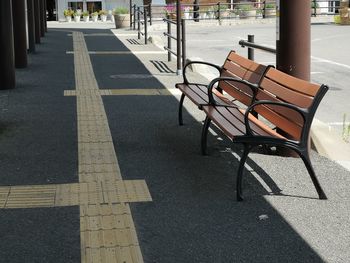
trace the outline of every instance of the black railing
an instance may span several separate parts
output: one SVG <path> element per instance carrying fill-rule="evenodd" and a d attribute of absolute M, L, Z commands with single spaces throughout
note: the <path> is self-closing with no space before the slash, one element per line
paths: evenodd
<path fill-rule="evenodd" d="M 167 18 L 163 19 L 163 21 L 167 23 L 167 31 L 162 34 L 167 37 L 167 44 L 168 45 L 163 48 L 168 52 L 168 61 L 171 61 L 172 54 L 176 57 L 177 61 L 177 74 L 180 75 L 182 74 L 182 69 L 184 66 L 186 62 L 186 39 L 185 20 L 181 18 L 180 29 L 180 33 L 179 35 L 179 30 L 176 30 L 176 36 L 172 35 L 172 29 L 171 24 L 178 26 L 177 23 L 168 16 Z M 175 52 L 172 48 L 172 40 L 176 40 L 176 50 Z"/>
<path fill-rule="evenodd" d="M 266 46 L 261 45 L 254 43 L 254 35 L 248 35 L 248 41 L 242 40 L 239 41 L 239 45 L 241 45 L 241 47 L 248 47 L 248 59 L 253 60 L 254 60 L 254 49 L 258 49 L 266 52 L 276 54 L 276 50 L 277 49 Z"/>

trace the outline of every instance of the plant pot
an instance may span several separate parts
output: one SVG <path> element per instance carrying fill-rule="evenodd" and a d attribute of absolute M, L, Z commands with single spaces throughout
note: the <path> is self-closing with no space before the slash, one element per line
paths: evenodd
<path fill-rule="evenodd" d="M 89 16 L 84 16 L 83 19 L 84 22 L 89 22 Z"/>
<path fill-rule="evenodd" d="M 93 16 L 91 17 L 93 22 L 97 22 L 98 18 L 98 16 Z"/>
<path fill-rule="evenodd" d="M 114 14 L 115 27 L 118 28 L 122 28 L 129 27 L 130 25 L 130 14 L 116 14 L 115 16 Z"/>
<path fill-rule="evenodd" d="M 110 15 L 110 18 L 111 22 L 115 23 L 113 22 L 115 22 L 114 15 Z"/>
<path fill-rule="evenodd" d="M 101 20 L 102 22 L 106 22 L 107 20 L 107 16 L 105 15 L 100 15 Z"/>
<path fill-rule="evenodd" d="M 74 16 L 74 21 L 76 22 L 80 22 L 80 16 Z"/>
<path fill-rule="evenodd" d="M 66 22 L 71 22 L 72 21 L 72 17 L 70 16 L 66 16 L 65 19 L 66 17 Z"/>

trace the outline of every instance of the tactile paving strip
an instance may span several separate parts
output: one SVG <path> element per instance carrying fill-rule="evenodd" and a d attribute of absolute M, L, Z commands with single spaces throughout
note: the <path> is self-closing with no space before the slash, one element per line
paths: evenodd
<path fill-rule="evenodd" d="M 89 96 L 94 95 L 109 96 L 113 95 L 114 96 L 163 96 L 170 96 L 172 95 L 168 90 L 164 89 L 104 89 L 106 90 L 93 91 L 95 90 L 81 91 L 77 92 L 76 90 L 65 90 L 64 92 L 64 96 Z"/>

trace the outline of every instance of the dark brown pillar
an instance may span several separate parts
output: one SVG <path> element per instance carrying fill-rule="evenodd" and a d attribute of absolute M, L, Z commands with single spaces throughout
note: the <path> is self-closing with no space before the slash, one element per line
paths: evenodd
<path fill-rule="evenodd" d="M 47 0 L 44 0 L 44 22 L 45 32 L 47 32 Z"/>
<path fill-rule="evenodd" d="M 26 25 L 25 2 L 25 0 L 16 0 L 12 1 L 12 8 L 13 20 L 14 45 L 15 57 L 15 67 L 18 68 L 23 68 L 27 67 L 27 46 Z"/>
<path fill-rule="evenodd" d="M 311 53 L 310 40 L 311 23 L 310 10 L 310 0 L 294 0 L 290 1 L 280 0 L 279 30 L 277 27 L 277 43 L 276 42 L 277 50 L 277 68 L 282 71 L 290 75 L 306 80 L 310 80 L 310 57 Z"/>
<path fill-rule="evenodd" d="M 35 24 L 35 42 L 36 44 L 40 44 L 41 42 L 41 26 L 40 28 L 41 15 L 39 1 L 41 0 L 33 0 L 34 2 L 34 6 Z"/>
<path fill-rule="evenodd" d="M 44 37 L 45 35 L 45 19 L 44 4 L 44 0 L 39 0 L 40 14 L 40 29 L 41 37 Z"/>
<path fill-rule="evenodd" d="M 27 0 L 27 9 L 28 27 L 28 33 L 29 51 L 31 53 L 35 53 L 35 25 L 34 6 L 34 0 Z"/>
<path fill-rule="evenodd" d="M 0 3 L 0 89 L 10 89 L 15 88 L 15 69 L 14 58 L 13 35 L 12 8 L 11 0 L 1 0 Z"/>

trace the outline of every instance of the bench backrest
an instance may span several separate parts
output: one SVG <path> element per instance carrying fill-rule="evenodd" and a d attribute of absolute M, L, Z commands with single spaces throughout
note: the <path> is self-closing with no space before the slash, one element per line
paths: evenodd
<path fill-rule="evenodd" d="M 324 85 L 318 85 L 294 77 L 273 68 L 269 68 L 260 83 L 258 92 L 256 96 L 256 100 L 265 100 L 288 103 L 303 108 L 305 111 L 305 121 L 302 115 L 293 110 L 284 107 L 271 105 L 257 106 L 254 110 L 278 128 L 277 131 L 278 132 L 289 139 L 296 140 L 307 144 L 307 142 L 313 117 L 320 102 L 327 91 L 328 87 Z"/>
<path fill-rule="evenodd" d="M 267 68 L 267 66 L 259 64 L 255 62 L 241 56 L 237 54 L 233 51 L 231 51 L 228 56 L 222 68 L 220 77 L 231 77 L 236 78 L 247 81 L 253 84 L 259 84 L 260 81 Z M 251 103 L 254 95 L 251 90 L 251 89 L 244 85 L 236 82 L 224 81 L 220 81 L 218 86 L 231 96 L 239 101 L 245 105 L 249 106 Z"/>

